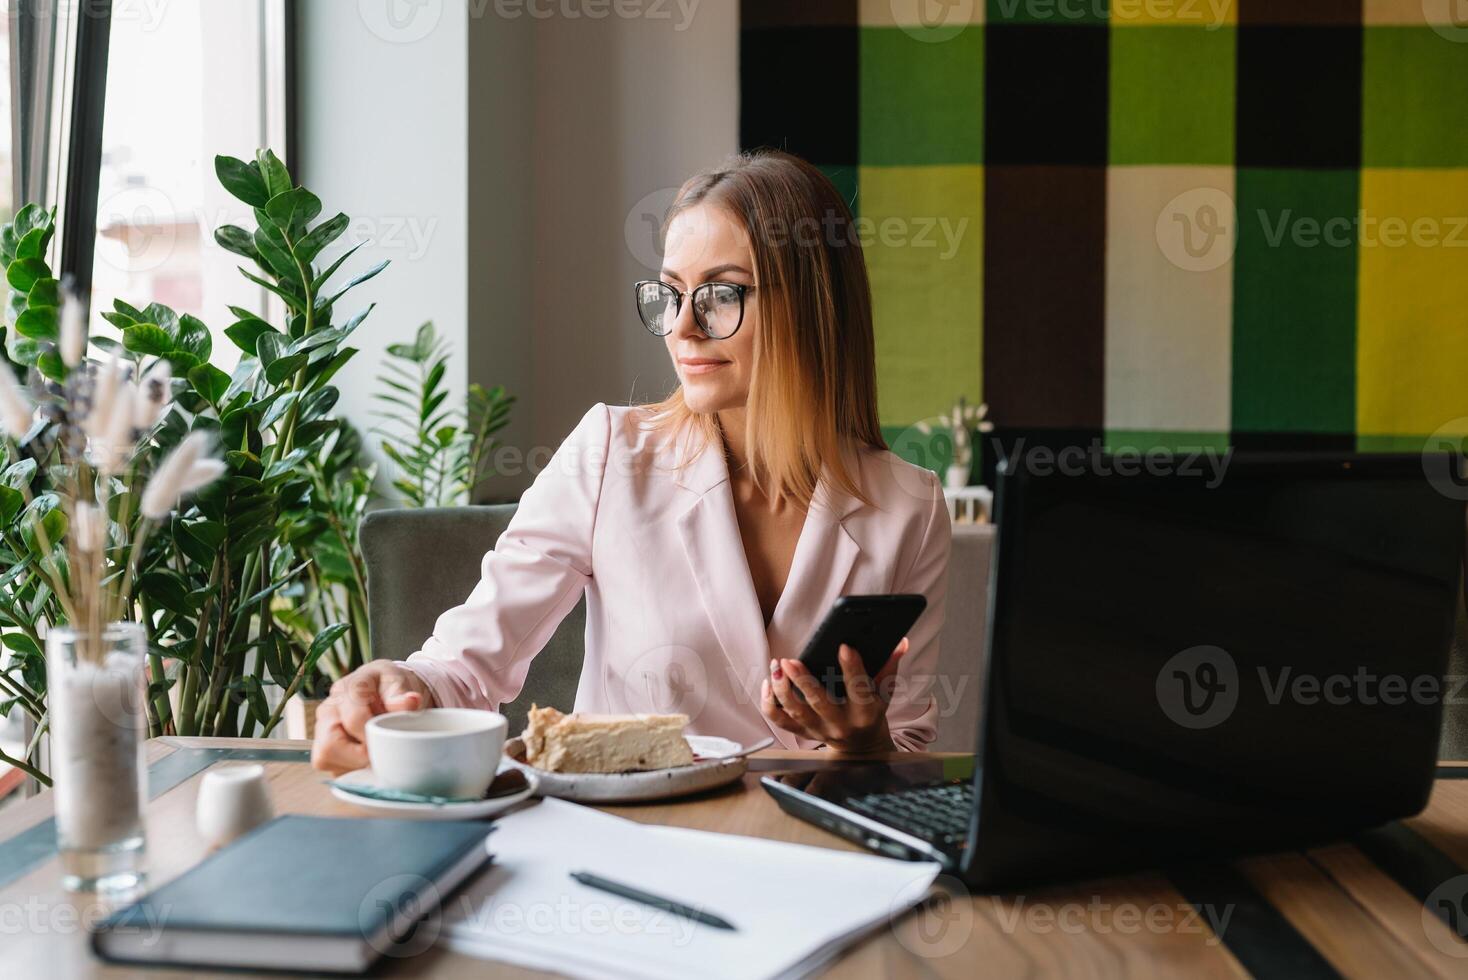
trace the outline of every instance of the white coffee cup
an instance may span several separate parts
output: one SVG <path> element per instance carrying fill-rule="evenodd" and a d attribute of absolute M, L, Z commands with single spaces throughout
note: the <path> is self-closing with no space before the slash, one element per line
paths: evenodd
<path fill-rule="evenodd" d="M 201 837 L 212 846 L 222 846 L 271 819 L 274 813 L 262 765 L 253 764 L 216 767 L 206 771 L 202 778 L 196 803 L 196 827 Z"/>
<path fill-rule="evenodd" d="M 472 709 L 432 708 L 420 711 L 386 713 L 371 718 L 366 725 L 366 740 L 372 768 L 379 786 L 415 794 L 462 798 L 482 798 L 496 774 L 507 735 L 508 720 L 499 713 Z"/>

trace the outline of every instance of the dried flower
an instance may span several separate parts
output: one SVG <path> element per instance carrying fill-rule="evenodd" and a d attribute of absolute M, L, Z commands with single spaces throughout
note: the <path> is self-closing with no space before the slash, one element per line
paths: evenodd
<path fill-rule="evenodd" d="M 134 427 L 141 430 L 151 429 L 160 420 L 170 404 L 171 367 L 168 361 L 159 358 L 145 373 L 139 383 L 139 395 L 134 404 Z"/>
<path fill-rule="evenodd" d="M 81 502 L 75 506 L 71 524 L 71 529 L 77 548 L 80 552 L 90 554 L 100 550 L 104 539 L 106 522 L 98 508 L 91 503 Z"/>
<path fill-rule="evenodd" d="M 68 292 L 64 297 L 61 313 L 60 336 L 60 354 L 65 365 L 73 369 L 81 363 L 86 348 L 86 331 L 83 315 L 82 306 L 73 295 Z"/>
<path fill-rule="evenodd" d="M 109 430 L 113 406 L 119 389 L 125 383 L 126 369 L 114 350 L 108 363 L 98 367 L 92 385 L 91 402 L 88 414 L 82 422 L 82 429 L 92 438 L 103 438 Z"/>
<path fill-rule="evenodd" d="M 122 381 L 116 387 L 102 433 L 92 439 L 92 450 L 94 463 L 103 474 L 114 475 L 125 469 L 134 449 L 133 432 L 133 403 L 140 396 L 129 382 Z"/>
<path fill-rule="evenodd" d="M 0 421 L 7 432 L 17 440 L 22 439 L 30 429 L 34 415 L 34 410 L 28 399 L 22 391 L 8 365 L 0 364 Z"/>
<path fill-rule="evenodd" d="M 146 518 L 157 521 L 167 516 L 178 504 L 182 496 L 206 485 L 224 472 L 224 464 L 217 460 L 203 458 L 210 445 L 210 437 L 204 430 L 197 430 L 187 435 L 162 462 L 144 490 L 140 510 Z"/>

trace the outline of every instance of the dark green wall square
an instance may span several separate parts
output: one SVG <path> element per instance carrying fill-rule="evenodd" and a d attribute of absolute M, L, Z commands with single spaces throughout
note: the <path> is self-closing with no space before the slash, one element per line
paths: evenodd
<path fill-rule="evenodd" d="M 862 28 L 860 48 L 860 155 L 862 165 L 901 165 L 982 164 L 984 127 L 984 31 L 971 29 L 940 41 L 926 42 L 899 28 Z"/>
<path fill-rule="evenodd" d="M 851 209 L 854 215 L 859 214 L 859 168 L 854 165 L 820 165 L 819 169 L 830 179 Z"/>
<path fill-rule="evenodd" d="M 1427 167 L 1468 165 L 1468 44 L 1454 43 L 1427 27 L 1367 27 L 1363 51 L 1364 75 L 1362 117 L 1363 165 L 1369 167 Z"/>
<path fill-rule="evenodd" d="M 1359 171 L 1241 168 L 1237 174 L 1238 231 L 1234 283 L 1232 405 L 1233 429 L 1250 432 L 1350 432 L 1355 430 L 1356 331 L 1358 240 L 1355 219 L 1359 205 Z"/>
<path fill-rule="evenodd" d="M 1162 165 L 1166 164 L 1233 165 L 1234 153 L 1236 30 L 1229 28 L 1137 26 L 1110 30 L 1110 110 L 1109 161 L 1114 165 Z"/>
<path fill-rule="evenodd" d="M 1107 25 L 1109 18 L 1109 0 L 987 0 L 986 15 L 987 23 L 1016 23 L 1048 25 L 1052 26 Z"/>

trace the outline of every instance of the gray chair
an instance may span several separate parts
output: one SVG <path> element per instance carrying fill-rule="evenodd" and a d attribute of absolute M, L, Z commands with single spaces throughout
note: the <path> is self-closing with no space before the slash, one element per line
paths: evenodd
<path fill-rule="evenodd" d="M 369 633 L 374 659 L 403 659 L 421 647 L 442 612 L 463 602 L 479 579 L 484 554 L 492 549 L 516 510 L 515 504 L 450 508 L 377 510 L 366 514 L 359 531 L 367 571 Z M 575 698 L 584 652 L 585 606 L 584 598 L 560 625 L 533 664 L 521 696 L 501 709 L 510 721 L 510 732 L 519 733 L 532 702 L 569 710 Z"/>
<path fill-rule="evenodd" d="M 401 659 L 422 646 L 443 611 L 463 601 L 479 579 L 482 556 L 493 547 L 515 511 L 515 504 L 420 510 L 381 510 L 368 513 L 361 527 L 361 542 L 367 569 L 371 647 L 375 658 Z M 971 752 L 975 748 L 982 693 L 981 655 L 993 529 L 989 526 L 958 525 L 955 529 L 945 624 L 940 643 L 940 665 L 931 690 L 939 705 L 939 733 L 933 750 Z M 585 600 L 563 621 L 532 665 L 520 697 L 501 708 L 511 721 L 511 731 L 520 731 L 531 702 L 568 709 L 574 701 L 584 654 Z"/>

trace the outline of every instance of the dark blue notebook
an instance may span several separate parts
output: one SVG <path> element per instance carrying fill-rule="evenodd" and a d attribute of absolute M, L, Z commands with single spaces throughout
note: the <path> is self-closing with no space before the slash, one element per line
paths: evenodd
<path fill-rule="evenodd" d="M 333 818 L 289 815 L 276 818 L 209 857 L 194 868 L 102 922 L 92 936 L 93 949 L 102 958 L 122 962 L 326 972 L 363 972 L 426 914 L 430 914 L 461 881 L 490 858 L 484 842 L 492 827 L 484 822 Z"/>

